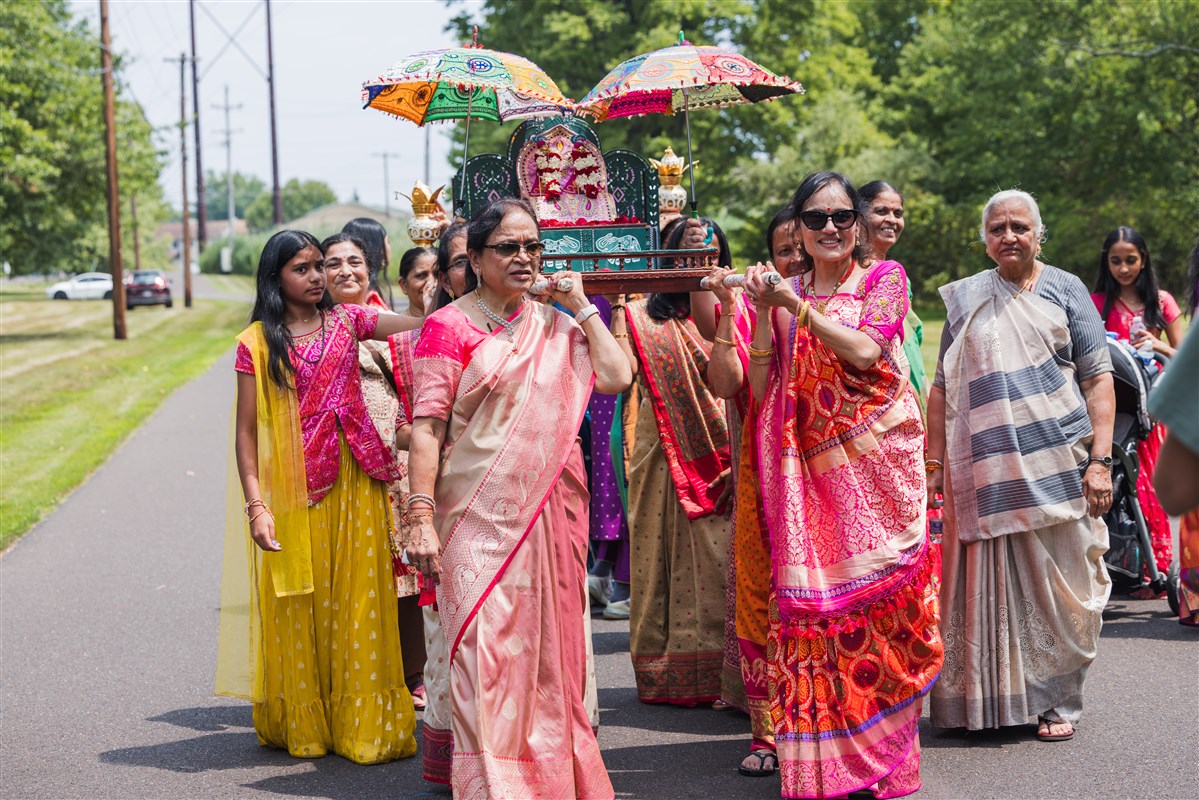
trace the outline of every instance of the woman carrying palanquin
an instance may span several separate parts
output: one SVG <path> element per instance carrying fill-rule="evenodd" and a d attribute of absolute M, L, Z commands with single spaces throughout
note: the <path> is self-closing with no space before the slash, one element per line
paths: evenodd
<path fill-rule="evenodd" d="M 773 569 L 769 641 L 771 710 L 784 798 L 838 797 L 867 788 L 878 798 L 901 797 L 920 789 L 919 723 L 922 698 L 935 680 L 942 661 L 937 602 L 925 526 L 924 430 L 901 342 L 903 319 L 908 308 L 906 275 L 897 261 L 872 262 L 858 235 L 862 206 L 854 186 L 840 173 L 822 172 L 805 177 L 790 204 L 799 223 L 800 259 L 811 268 L 773 288 L 763 280 L 764 266 L 749 267 L 745 289 L 759 308 L 749 356 L 749 380 L 754 398 L 762 397 L 758 433 L 762 502 L 771 538 Z"/>
<path fill-rule="evenodd" d="M 711 345 L 703 340 L 690 317 L 689 293 L 655 293 L 645 300 L 613 306 L 612 328 L 637 378 L 642 405 L 637 419 L 628 473 L 631 581 L 630 649 L 640 701 L 692 706 L 720 699 L 725 633 L 725 601 L 730 524 L 723 514 L 731 492 L 728 436 L 723 403 L 711 393 L 705 379 Z M 663 250 L 702 248 L 706 232 L 679 217 L 664 229 Z M 727 245 L 723 241 L 719 263 L 728 264 Z"/>
<path fill-rule="evenodd" d="M 1102 557 L 1107 548 L 1107 530 L 1100 518 L 1113 499 L 1110 466 L 1115 400 L 1104 326 L 1081 280 L 1038 259 L 1044 228 L 1036 201 L 1026 192 L 1011 189 L 994 195 L 983 209 L 981 237 L 996 267 L 941 288 L 948 314 L 929 406 L 929 495 L 945 489 L 942 603 L 946 654 L 944 671 L 931 696 L 932 722 L 939 727 L 992 728 L 1038 722 L 1037 737 L 1046 742 L 1069 739 L 1081 716 L 1084 678 L 1098 647 L 1102 612 L 1111 588 Z"/>
<path fill-rule="evenodd" d="M 727 633 L 722 700 L 747 711 L 751 726 L 750 752 L 737 767 L 741 774 L 758 778 L 776 773 L 778 762 L 770 713 L 767 652 L 771 571 L 769 536 L 761 503 L 757 451 L 758 408 L 748 384 L 749 347 L 756 318 L 755 307 L 742 292 L 724 287 L 723 279 L 732 274 L 731 268 L 717 267 L 708 278 L 711 295 L 692 294 L 693 315 L 702 334 L 713 343 L 707 377 L 715 395 L 725 400 L 735 485 L 729 595 L 732 633 Z M 799 257 L 793 212 L 785 207 L 768 225 L 765 237 L 771 265 L 786 278 L 798 274 L 804 263 Z"/>
<path fill-rule="evenodd" d="M 586 682 L 585 579 L 588 521 L 586 480 L 577 433 L 592 388 L 607 393 L 621 392 L 632 381 L 627 363 L 585 296 L 579 276 L 560 272 L 574 283 L 569 292 L 555 282 L 554 298 L 575 316 L 524 299 L 538 272 L 542 247 L 534 211 L 526 201 L 504 197 L 481 209 L 468 226 L 467 247 L 478 288 L 427 318 L 415 358 L 416 393 L 410 463 L 412 539 L 406 552 L 424 575 L 439 578 L 438 603 L 450 657 L 454 754 L 451 779 L 456 798 L 613 798 L 613 792 L 583 700 Z"/>

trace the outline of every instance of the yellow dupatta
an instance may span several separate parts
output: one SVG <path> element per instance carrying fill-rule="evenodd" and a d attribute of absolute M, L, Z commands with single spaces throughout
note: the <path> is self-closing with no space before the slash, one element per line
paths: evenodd
<path fill-rule="evenodd" d="M 249 349 L 255 367 L 258 474 L 263 498 L 275 518 L 275 535 L 283 550 L 265 554 L 250 539 L 248 520 L 242 509 L 243 496 L 234 450 L 231 446 L 221 598 L 221 612 L 216 683 L 216 694 L 261 699 L 261 681 L 255 668 L 261 624 L 257 599 L 261 560 L 271 558 L 272 588 L 277 596 L 308 594 L 313 590 L 307 485 L 300 420 L 295 389 L 281 390 L 269 377 L 267 344 L 259 322 L 253 322 L 237 339 Z M 231 425 L 236 428 L 236 413 Z"/>

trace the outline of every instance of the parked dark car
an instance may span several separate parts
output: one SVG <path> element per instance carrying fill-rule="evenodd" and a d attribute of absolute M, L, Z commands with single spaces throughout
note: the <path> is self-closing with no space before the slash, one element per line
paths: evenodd
<path fill-rule="evenodd" d="M 132 272 L 125 281 L 126 308 L 131 309 L 136 306 L 164 304 L 169 309 L 173 304 L 168 278 L 161 270 L 138 270 Z"/>

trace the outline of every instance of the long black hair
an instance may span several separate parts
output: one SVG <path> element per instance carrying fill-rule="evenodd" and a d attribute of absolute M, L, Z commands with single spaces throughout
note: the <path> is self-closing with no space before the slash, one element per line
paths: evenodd
<path fill-rule="evenodd" d="M 674 293 L 656 292 L 650 295 L 647 304 L 647 312 L 651 319 L 658 321 L 665 321 L 671 319 L 685 319 L 691 315 L 690 292 Z M 681 244 L 688 217 L 678 217 L 670 222 L 662 232 L 662 250 L 675 250 L 682 249 Z M 705 217 L 698 219 L 703 225 L 712 229 L 719 251 L 716 264 L 723 267 L 731 266 L 731 253 L 726 236 L 720 227 L 710 219 Z M 667 269 L 676 268 L 683 265 L 682 260 L 664 259 L 661 268 Z"/>
<path fill-rule="evenodd" d="M 467 235 L 467 224 L 463 222 L 454 222 L 439 237 L 437 248 L 437 263 L 439 276 L 445 276 L 447 283 L 450 279 L 450 256 L 452 241 Z M 439 283 L 438 290 L 433 302 L 432 308 L 426 308 L 426 315 L 453 303 L 455 298 Z M 467 292 L 473 291 L 477 284 L 477 277 L 469 267 L 466 270 L 466 277 Z"/>
<path fill-rule="evenodd" d="M 364 217 L 349 220 L 343 227 L 343 232 L 348 233 L 360 240 L 363 245 L 363 252 L 368 268 L 368 280 L 370 289 L 385 295 L 388 308 L 393 307 L 392 291 L 387 278 L 388 261 L 386 243 L 388 235 L 386 228 L 376 220 Z"/>
<path fill-rule="evenodd" d="M 862 201 L 860 193 L 846 176 L 837 172 L 824 171 L 810 173 L 802 180 L 789 205 L 790 211 L 797 220 L 803 210 L 804 204 L 815 194 L 830 184 L 835 184 L 841 187 L 847 196 L 852 209 L 857 211 L 860 221 L 865 215 L 866 209 Z M 860 264 L 865 264 L 869 259 L 870 248 L 865 242 L 866 237 L 859 232 L 851 256 Z M 798 257 L 802 265 L 802 271 L 810 271 L 814 266 L 809 254 L 801 246 Z"/>
<path fill-rule="evenodd" d="M 268 349 L 268 375 L 283 390 L 291 387 L 289 376 L 295 371 L 290 359 L 290 352 L 293 346 L 293 338 L 284 320 L 286 309 L 281 290 L 281 273 L 284 266 L 299 253 L 309 247 L 320 249 L 320 245 L 313 235 L 305 231 L 284 230 L 272 235 L 265 245 L 259 259 L 256 296 L 249 322 L 261 322 Z M 316 306 L 323 311 L 333 307 L 327 291 Z"/>
<path fill-rule="evenodd" d="M 1120 226 L 1107 235 L 1104 241 L 1099 260 L 1099 268 L 1092 292 L 1104 294 L 1104 302 L 1101 316 L 1105 324 L 1113 306 L 1120 293 L 1120 285 L 1112 275 L 1108 260 L 1111 247 L 1118 242 L 1125 242 L 1135 246 L 1142 260 L 1142 268 L 1135 282 L 1135 288 L 1144 306 L 1141 316 L 1146 327 L 1160 332 L 1167 324 L 1161 311 L 1157 279 L 1151 263 L 1150 255 L 1146 241 L 1138 231 L 1127 226 Z"/>

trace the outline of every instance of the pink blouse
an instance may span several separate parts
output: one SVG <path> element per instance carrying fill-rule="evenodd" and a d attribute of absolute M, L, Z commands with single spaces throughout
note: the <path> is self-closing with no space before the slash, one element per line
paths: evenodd
<path fill-rule="evenodd" d="M 449 421 L 460 378 L 477 347 L 496 333 L 503 333 L 502 329 L 492 333 L 481 331 L 455 306 L 447 306 L 425 319 L 416 348 L 414 360 L 415 390 L 413 401 L 412 418 L 429 417 Z"/>
<path fill-rule="evenodd" d="M 340 447 L 338 441 L 339 424 L 354 457 L 369 476 L 388 483 L 401 477 L 390 450 L 385 446 L 370 417 L 363 398 L 358 357 L 358 342 L 372 337 L 377 325 L 379 310 L 362 306 L 339 305 L 323 315 L 322 326 L 317 331 L 296 338 L 291 355 L 302 431 L 309 503 L 318 503 L 335 484 L 339 470 Z M 245 374 L 256 374 L 251 354 L 244 344 L 238 345 L 234 369 Z"/>
<path fill-rule="evenodd" d="M 1108 317 L 1104 322 L 1106 330 L 1117 334 L 1118 338 L 1128 341 L 1131 337 L 1131 326 L 1133 318 L 1142 312 L 1131 310 L 1120 298 L 1116 298 Z M 1172 323 L 1181 316 L 1182 312 L 1176 301 L 1171 294 L 1163 290 L 1159 290 L 1159 304 L 1162 316 L 1167 324 Z M 1106 296 L 1102 293 L 1093 293 L 1091 298 L 1095 305 L 1098 312 L 1102 314 Z M 1152 335 L 1160 337 L 1162 331 L 1150 329 Z"/>
<path fill-rule="evenodd" d="M 910 306 L 907 289 L 908 283 L 904 269 L 898 261 L 885 260 L 872 265 L 859 281 L 857 289 L 853 294 L 839 293 L 829 299 L 828 308 L 830 316 L 837 316 L 832 309 L 843 304 L 833 302 L 833 298 L 851 299 L 861 307 L 855 327 L 875 340 L 883 350 L 888 350 L 896 337 L 902 343 L 904 330 L 903 323 Z M 802 290 L 810 279 L 810 272 L 793 279 L 797 293 L 810 300 L 823 300 L 823 297 L 805 295 Z"/>

